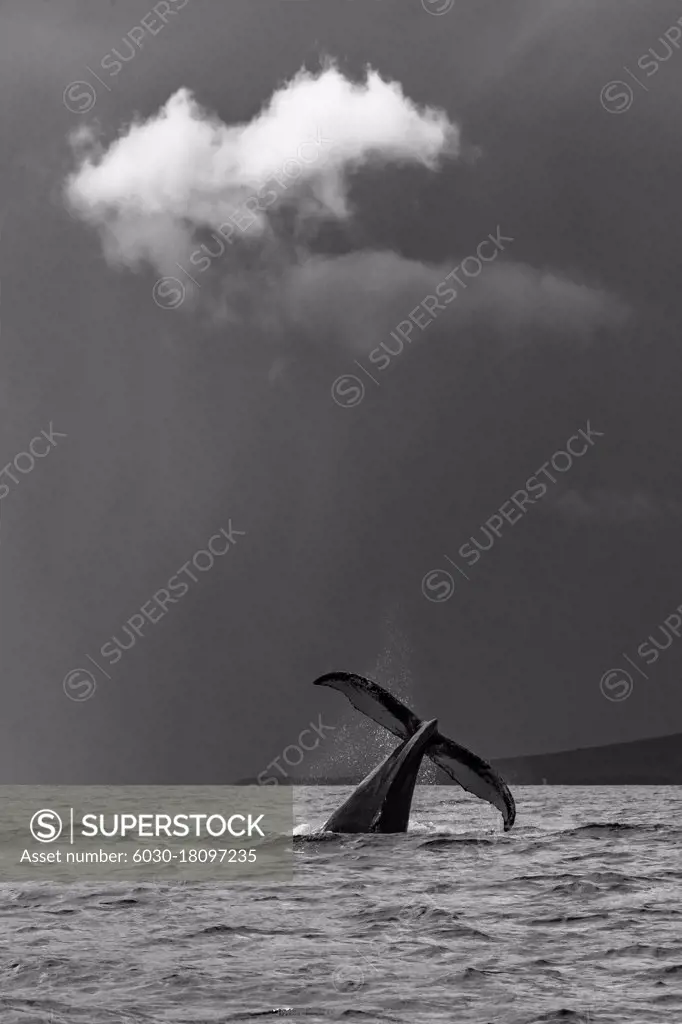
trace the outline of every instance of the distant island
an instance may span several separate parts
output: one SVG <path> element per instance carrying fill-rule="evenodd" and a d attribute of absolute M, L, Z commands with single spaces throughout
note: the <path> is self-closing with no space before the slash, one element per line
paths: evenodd
<path fill-rule="evenodd" d="M 536 784 L 577 785 L 682 785 L 682 733 L 657 738 L 565 751 L 551 754 L 496 760 L 494 766 L 510 784 Z"/>
<path fill-rule="evenodd" d="M 682 785 L 682 733 L 638 741 L 577 749 L 542 755 L 493 760 L 492 764 L 509 785 Z M 280 779 L 281 784 L 304 785 L 356 785 L 360 780 L 359 776 L 290 776 Z M 440 771 L 436 784 L 453 785 Z M 238 784 L 257 784 L 257 778 L 239 780 Z"/>

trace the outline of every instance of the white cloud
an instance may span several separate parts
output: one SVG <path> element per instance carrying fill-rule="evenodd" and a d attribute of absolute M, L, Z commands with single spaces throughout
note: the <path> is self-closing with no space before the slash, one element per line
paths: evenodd
<path fill-rule="evenodd" d="M 187 89 L 181 89 L 150 119 L 134 123 L 104 151 L 81 129 L 73 140 L 77 168 L 67 181 L 66 195 L 72 210 L 101 230 L 106 257 L 135 267 L 144 260 L 165 272 L 188 253 L 200 228 L 232 232 L 232 241 L 251 242 L 274 229 L 273 212 L 285 204 L 293 207 L 297 218 L 348 217 L 348 174 L 355 168 L 373 162 L 414 163 L 433 170 L 443 156 L 456 156 L 460 149 L 459 131 L 442 110 L 418 107 L 405 96 L 399 83 L 385 81 L 375 71 L 368 71 L 365 83 L 352 83 L 333 65 L 314 75 L 303 71 L 273 95 L 264 109 L 247 124 L 227 125 L 201 108 Z M 251 213 L 247 214 L 244 205 L 248 199 Z M 242 226 L 235 230 L 235 217 Z"/>

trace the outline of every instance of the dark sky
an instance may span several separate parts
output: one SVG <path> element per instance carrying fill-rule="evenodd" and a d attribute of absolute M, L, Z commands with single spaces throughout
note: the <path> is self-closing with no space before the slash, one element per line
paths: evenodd
<path fill-rule="evenodd" d="M 189 0 L 104 89 L 89 74 L 153 6 L 145 0 L 0 0 L 0 190 L 6 217 L 0 241 L 2 465 L 50 425 L 66 434 L 1 501 L 2 782 L 219 782 L 257 773 L 322 712 L 329 723 L 350 717 L 339 696 L 311 688 L 313 678 L 333 668 L 372 674 L 390 635 L 403 637 L 393 662 L 402 674 L 409 649 L 409 699 L 416 711 L 488 759 L 649 737 L 682 730 L 682 643 L 673 642 L 649 668 L 636 650 L 682 602 L 681 323 L 680 50 L 647 78 L 637 63 L 682 15 L 675 0 L 459 0 L 442 16 L 427 12 L 418 0 Z M 98 235 L 66 209 L 61 188 L 75 161 L 67 138 L 80 124 L 95 124 L 109 141 L 137 114 L 151 116 L 183 85 L 226 123 L 246 122 L 303 66 L 315 72 L 326 57 L 355 80 L 369 64 L 416 103 L 441 107 L 460 128 L 466 155 L 439 168 L 365 166 L 351 177 L 352 220 L 315 239 L 318 254 L 339 255 L 301 299 L 298 320 L 282 316 L 269 331 L 255 317 L 229 321 L 199 301 L 169 311 L 153 302 L 154 269 L 113 268 L 104 258 Z M 333 403 L 330 384 L 362 362 L 444 275 L 499 226 L 514 244 L 380 375 L 355 409 Z M 457 550 L 587 421 L 605 435 L 469 569 Z M 246 535 L 110 668 L 98 651 L 228 520 Z M 466 570 L 449 601 L 431 602 L 421 593 L 424 573 L 447 566 L 446 554 Z M 67 700 L 61 681 L 90 656 L 105 667 L 92 700 Z M 624 651 L 644 669 L 627 700 L 606 699 L 599 685 L 604 671 L 626 665 Z M 67 110 L 63 90 L 76 79 L 94 82 L 98 99 L 87 115 Z M 599 100 L 604 85 L 623 78 L 634 87 L 632 108 L 614 115 Z M 648 91 L 634 83 L 622 65 L 638 73 Z"/>

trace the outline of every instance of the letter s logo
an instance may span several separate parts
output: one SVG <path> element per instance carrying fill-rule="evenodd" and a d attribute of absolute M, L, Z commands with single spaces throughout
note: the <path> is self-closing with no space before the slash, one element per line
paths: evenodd
<path fill-rule="evenodd" d="M 630 85 L 620 80 L 614 80 L 606 84 L 601 91 L 600 100 L 603 107 L 607 112 L 615 114 L 621 114 L 629 110 L 634 101 L 634 92 Z"/>
<path fill-rule="evenodd" d="M 455 590 L 454 580 L 450 573 L 442 569 L 437 569 L 426 573 L 422 581 L 422 593 L 430 602 L 441 603 L 450 599 Z"/>
<path fill-rule="evenodd" d="M 45 843 L 52 842 L 60 836 L 63 828 L 62 820 L 57 812 L 49 809 L 42 809 L 33 815 L 30 822 L 30 832 L 37 841 Z"/>
<path fill-rule="evenodd" d="M 356 406 L 363 400 L 365 393 L 365 388 L 363 383 L 357 376 L 349 374 L 344 374 L 337 378 L 334 382 L 331 389 L 332 398 L 337 405 L 344 408 L 351 408 Z"/>

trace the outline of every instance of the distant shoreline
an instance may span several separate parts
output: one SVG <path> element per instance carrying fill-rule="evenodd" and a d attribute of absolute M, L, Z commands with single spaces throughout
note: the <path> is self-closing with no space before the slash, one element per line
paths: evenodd
<path fill-rule="evenodd" d="M 682 786 L 682 732 L 662 737 L 601 746 L 576 749 L 555 753 L 514 758 L 494 759 L 491 763 L 509 785 L 624 786 Z M 311 786 L 315 785 L 338 786 L 357 785 L 363 775 L 350 777 L 283 777 L 277 781 L 284 785 Z M 236 784 L 257 784 L 256 778 L 239 780 Z M 453 785 L 443 776 L 433 784 L 438 785 Z"/>

